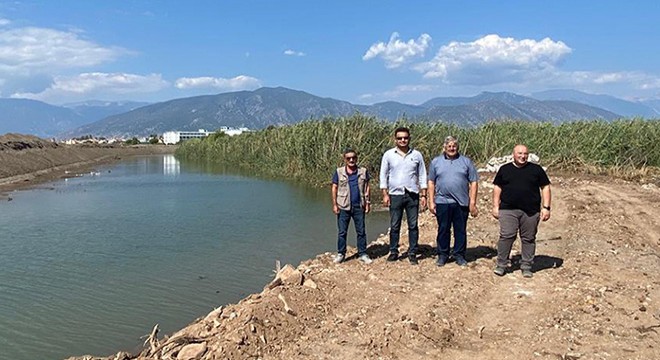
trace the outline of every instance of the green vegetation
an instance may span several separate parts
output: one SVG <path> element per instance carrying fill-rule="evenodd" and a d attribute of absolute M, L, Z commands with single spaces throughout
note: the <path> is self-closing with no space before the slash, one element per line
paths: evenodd
<path fill-rule="evenodd" d="M 392 135 L 397 126 L 408 126 L 411 130 L 411 145 L 422 152 L 427 162 L 440 153 L 444 137 L 451 135 L 457 136 L 461 145 L 461 152 L 469 156 L 479 165 L 484 165 L 491 157 L 508 155 L 515 144 L 522 143 L 527 145 L 530 151 L 539 155 L 543 165 L 556 169 L 593 173 L 605 173 L 629 177 L 645 173 L 649 167 L 660 167 L 660 146 L 656 145 L 660 137 L 660 120 L 624 120 L 612 122 L 593 121 L 564 123 L 560 125 L 532 122 L 494 122 L 472 128 L 466 128 L 440 123 L 381 122 L 373 118 L 358 114 L 345 118 L 329 118 L 319 121 L 309 121 L 289 126 L 269 128 L 232 137 L 224 136 L 211 136 L 202 140 L 195 139 L 182 144 L 176 152 L 178 157 L 216 162 L 249 170 L 264 175 L 300 180 L 313 185 L 328 184 L 333 169 L 341 164 L 341 151 L 348 146 L 358 151 L 361 164 L 368 167 L 376 181 L 382 153 L 393 146 Z"/>
<path fill-rule="evenodd" d="M 125 141 L 126 146 L 127 145 L 136 145 L 140 144 L 140 141 L 135 137 L 132 138 Z"/>

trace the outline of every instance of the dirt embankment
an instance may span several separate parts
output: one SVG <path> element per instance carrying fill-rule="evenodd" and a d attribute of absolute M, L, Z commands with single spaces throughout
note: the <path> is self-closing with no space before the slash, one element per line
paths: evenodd
<path fill-rule="evenodd" d="M 368 247 L 375 262 L 366 266 L 353 257 L 339 265 L 332 263 L 332 253 L 325 253 L 294 268 L 285 265 L 274 281 L 260 293 L 251 295 L 236 304 L 219 307 L 173 335 L 160 336 L 154 331 L 141 354 L 118 353 L 106 358 L 87 356 L 78 359 L 473 359 L 660 359 L 660 207 L 660 190 L 655 186 L 616 181 L 553 176 L 553 207 L 551 220 L 540 225 L 533 279 L 523 278 L 518 270 L 519 255 L 514 251 L 511 272 L 500 278 L 493 274 L 498 225 L 491 215 L 492 174 L 483 176 L 480 184 L 479 215 L 468 222 L 468 266 L 462 269 L 452 262 L 441 268 L 435 265 L 435 219 L 427 212 L 421 215 L 420 228 L 421 259 L 418 266 L 409 265 L 408 260 L 386 263 L 387 239 L 384 235 Z"/>
<path fill-rule="evenodd" d="M 7 134 L 0 136 L 0 192 L 31 186 L 37 183 L 69 176 L 69 172 L 81 171 L 99 164 L 116 161 L 126 156 L 152 154 L 174 153 L 176 146 L 150 145 L 127 146 L 119 145 L 67 145 L 51 142 L 31 135 Z"/>

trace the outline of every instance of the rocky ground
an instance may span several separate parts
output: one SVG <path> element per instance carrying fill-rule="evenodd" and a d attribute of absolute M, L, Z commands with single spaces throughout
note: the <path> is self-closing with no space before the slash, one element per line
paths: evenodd
<path fill-rule="evenodd" d="M 660 359 L 660 244 L 660 191 L 656 185 L 605 179 L 552 175 L 553 189 L 552 219 L 540 225 L 533 279 L 522 278 L 518 267 L 519 255 L 514 251 L 511 270 L 505 277 L 496 277 L 493 272 L 498 226 L 490 214 L 493 175 L 482 174 L 478 217 L 469 219 L 468 266 L 462 269 L 452 262 L 441 268 L 435 265 L 434 247 L 437 224 L 427 211 L 421 217 L 421 257 L 419 265 L 413 267 L 407 260 L 387 263 L 387 238 L 382 236 L 368 247 L 375 262 L 366 266 L 353 257 L 343 264 L 333 264 L 331 253 L 322 254 L 297 266 L 284 265 L 274 279 L 261 293 L 249 296 L 238 303 L 219 307 L 175 334 L 163 336 L 154 329 L 141 354 L 118 353 L 106 358 L 86 356 L 71 359 L 483 359 Z"/>
<path fill-rule="evenodd" d="M 74 175 L 76 171 L 83 171 L 96 165 L 119 160 L 125 156 L 152 154 L 173 153 L 176 147 L 172 146 L 146 145 L 131 146 L 113 145 L 67 145 L 56 143 L 33 136 L 16 134 L 8 134 L 0 136 L 0 199 L 7 197 L 7 192 L 13 190 L 34 185 L 46 181 Z"/>

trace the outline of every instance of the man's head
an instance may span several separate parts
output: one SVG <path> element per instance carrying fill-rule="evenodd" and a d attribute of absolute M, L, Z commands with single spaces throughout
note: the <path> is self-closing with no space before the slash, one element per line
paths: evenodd
<path fill-rule="evenodd" d="M 447 136 L 444 141 L 443 146 L 443 151 L 445 155 L 451 158 L 456 157 L 458 153 L 459 147 L 459 143 L 457 139 L 453 136 Z"/>
<path fill-rule="evenodd" d="M 397 147 L 401 149 L 407 149 L 409 145 L 410 135 L 410 131 L 408 128 L 404 127 L 400 127 L 395 130 L 394 135 L 395 142 Z"/>
<path fill-rule="evenodd" d="M 344 163 L 348 166 L 352 168 L 356 166 L 357 164 L 357 152 L 350 148 L 346 148 L 343 152 L 343 157 Z"/>
<path fill-rule="evenodd" d="M 529 154 L 527 147 L 525 145 L 519 144 L 514 147 L 512 155 L 513 157 L 514 165 L 518 166 L 519 167 L 523 166 L 527 163 Z"/>

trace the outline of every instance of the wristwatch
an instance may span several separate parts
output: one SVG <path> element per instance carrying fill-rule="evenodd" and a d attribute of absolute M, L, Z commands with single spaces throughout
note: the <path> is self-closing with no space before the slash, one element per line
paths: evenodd
<path fill-rule="evenodd" d="M 549 206 L 543 206 L 543 209 L 545 209 L 549 211 L 551 210 L 551 207 Z"/>

